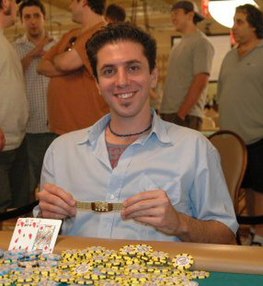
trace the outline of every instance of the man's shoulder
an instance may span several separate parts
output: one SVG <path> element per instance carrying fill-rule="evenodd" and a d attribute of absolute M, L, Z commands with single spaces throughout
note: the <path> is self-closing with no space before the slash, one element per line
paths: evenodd
<path fill-rule="evenodd" d="M 53 148 L 58 149 L 63 148 L 64 150 L 66 146 L 75 145 L 84 142 L 87 137 L 89 128 L 84 128 L 86 129 L 82 129 L 74 131 L 61 135 L 54 140 L 52 144 L 53 146 Z"/>
<path fill-rule="evenodd" d="M 180 126 L 176 124 L 162 120 L 162 128 L 165 129 L 166 129 L 167 134 L 173 143 L 179 140 L 185 140 L 186 143 L 188 140 L 192 142 L 201 141 L 207 142 L 207 138 L 199 131 L 189 128 Z"/>

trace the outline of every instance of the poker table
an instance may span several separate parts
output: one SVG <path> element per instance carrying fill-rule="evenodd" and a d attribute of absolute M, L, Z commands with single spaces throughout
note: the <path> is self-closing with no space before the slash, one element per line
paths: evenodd
<path fill-rule="evenodd" d="M 54 251 L 55 253 L 59 253 L 64 250 L 69 249 L 83 249 L 90 246 L 104 246 L 110 249 L 118 249 L 124 245 L 131 244 L 146 243 L 150 245 L 156 250 L 164 251 L 170 254 L 170 256 L 174 256 L 180 253 L 187 253 L 193 256 L 195 262 L 192 269 L 205 270 L 210 272 L 210 277 L 202 280 L 198 280 L 199 285 L 204 286 L 257 286 L 263 285 L 263 248 L 255 246 L 222 245 L 214 244 L 188 243 L 180 242 L 135 241 L 129 240 L 104 239 L 77 237 L 70 236 L 59 236 Z M 7 231 L 0 231 L 0 248 L 7 250 L 13 232 Z"/>

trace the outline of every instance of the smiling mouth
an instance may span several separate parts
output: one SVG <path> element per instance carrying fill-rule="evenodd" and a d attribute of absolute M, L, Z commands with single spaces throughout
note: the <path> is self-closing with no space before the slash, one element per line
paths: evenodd
<path fill-rule="evenodd" d="M 131 98 L 135 93 L 133 92 L 129 92 L 131 93 L 125 93 L 116 95 L 118 98 L 123 99 Z"/>

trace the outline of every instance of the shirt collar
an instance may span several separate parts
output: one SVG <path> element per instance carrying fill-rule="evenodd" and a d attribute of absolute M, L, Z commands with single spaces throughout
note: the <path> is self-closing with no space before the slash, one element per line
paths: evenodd
<path fill-rule="evenodd" d="M 17 43 L 31 43 L 32 44 L 28 39 L 25 33 L 24 35 L 20 37 L 17 39 Z"/>

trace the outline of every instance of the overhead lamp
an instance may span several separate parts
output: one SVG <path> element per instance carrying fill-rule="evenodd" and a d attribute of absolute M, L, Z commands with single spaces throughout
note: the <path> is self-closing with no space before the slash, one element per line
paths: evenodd
<path fill-rule="evenodd" d="M 246 4 L 251 4 L 257 6 L 254 0 L 210 0 L 208 5 L 208 9 L 210 14 L 217 22 L 226 27 L 231 28 L 233 27 L 233 20 L 236 8 L 238 6 Z"/>

